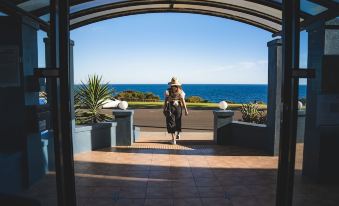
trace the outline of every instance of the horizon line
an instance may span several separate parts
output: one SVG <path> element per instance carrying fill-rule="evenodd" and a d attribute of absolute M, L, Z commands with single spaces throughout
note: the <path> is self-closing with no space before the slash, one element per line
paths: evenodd
<path fill-rule="evenodd" d="M 184 85 L 268 85 L 268 83 L 184 83 L 186 84 L 181 84 Z M 110 83 L 108 82 L 109 85 L 168 85 L 165 83 Z M 299 84 L 299 86 L 305 86 L 308 84 Z M 82 83 L 73 83 L 76 85 Z"/>

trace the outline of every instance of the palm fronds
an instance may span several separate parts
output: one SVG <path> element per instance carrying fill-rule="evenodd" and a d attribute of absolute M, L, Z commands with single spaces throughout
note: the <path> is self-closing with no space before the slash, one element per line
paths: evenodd
<path fill-rule="evenodd" d="M 81 82 L 82 83 L 79 88 L 75 92 L 75 98 L 74 96 L 75 104 L 75 112 L 78 122 L 85 123 L 94 123 L 106 121 L 111 119 L 111 117 L 105 114 L 100 111 L 105 101 L 110 99 L 112 96 L 114 90 L 110 89 L 108 83 L 102 84 L 102 77 L 97 75 L 92 75 L 88 77 L 87 83 Z"/>

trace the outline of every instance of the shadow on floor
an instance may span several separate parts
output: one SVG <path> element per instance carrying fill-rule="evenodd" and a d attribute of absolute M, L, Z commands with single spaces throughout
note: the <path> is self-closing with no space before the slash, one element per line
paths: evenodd
<path fill-rule="evenodd" d="M 219 146 L 189 147 L 194 150 L 184 150 L 167 148 L 163 149 L 158 146 L 150 144 L 148 149 L 128 148 L 114 148 L 76 155 L 74 164 L 77 197 L 78 205 L 82 206 L 91 205 L 99 206 L 124 205 L 148 205 L 175 206 L 179 205 L 226 206 L 275 206 L 275 200 L 277 165 L 277 157 L 255 155 L 245 149 Z M 339 199 L 338 195 L 339 191 L 338 186 L 322 185 L 315 184 L 302 177 L 300 170 L 296 170 L 295 185 L 294 206 L 308 206 L 330 206 L 338 205 Z M 29 196 L 42 200 L 43 205 L 55 205 L 56 197 L 49 188 L 55 188 L 54 174 L 50 174 L 25 193 Z M 244 156 L 247 152 L 252 155 Z"/>

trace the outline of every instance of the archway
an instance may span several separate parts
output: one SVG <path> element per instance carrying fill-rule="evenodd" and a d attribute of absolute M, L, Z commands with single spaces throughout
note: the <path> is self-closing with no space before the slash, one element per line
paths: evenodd
<path fill-rule="evenodd" d="M 315 1 L 302 1 L 300 6 L 298 1 L 294 2 L 284 1 L 260 1 L 257 5 L 264 5 L 278 10 L 284 8 L 283 17 L 284 29 L 276 34 L 283 36 L 284 56 L 283 54 L 285 84 L 284 85 L 283 117 L 282 130 L 287 136 L 283 135 L 281 147 L 283 150 L 281 154 L 279 181 L 281 185 L 278 188 L 278 195 L 282 198 L 278 198 L 277 204 L 289 205 L 291 198 L 291 184 L 293 181 L 293 173 L 294 139 L 295 126 L 296 90 L 294 90 L 296 81 L 292 81 L 292 78 L 297 78 L 307 75 L 299 70 L 297 61 L 298 57 L 297 51 L 299 24 L 299 16 L 305 15 L 299 9 L 307 12 L 305 19 L 301 24 L 301 29 L 318 20 L 326 21 L 338 15 L 338 4 L 332 1 L 324 1 L 313 3 L 309 3 Z M 54 73 L 50 74 L 61 78 L 62 93 L 60 102 L 61 110 L 55 105 L 53 106 L 59 117 L 59 127 L 55 127 L 55 132 L 60 132 L 60 145 L 56 146 L 61 148 L 60 158 L 65 165 L 61 164 L 61 169 L 57 173 L 67 181 L 60 181 L 61 194 L 60 199 L 64 202 L 75 203 L 73 185 L 74 175 L 72 179 L 72 151 L 70 148 L 72 142 L 70 138 L 72 136 L 69 122 L 71 117 L 70 113 L 67 109 L 69 105 L 69 84 L 69 35 L 69 8 L 68 1 L 54 2 L 51 8 L 51 28 L 45 21 L 38 18 L 39 13 L 45 14 L 49 10 L 48 3 L 41 1 L 40 4 L 35 4 L 30 1 L 19 1 L 14 5 L 3 0 L 1 4 L 8 12 L 18 16 L 26 16 L 46 30 L 49 30 L 52 38 L 52 68 L 54 68 Z M 222 11 L 227 10 L 226 5 L 230 7 L 233 1 L 211 2 L 194 1 L 187 3 L 190 5 L 199 5 L 200 9 L 192 8 L 185 8 L 201 12 L 204 8 L 216 15 L 218 12 L 214 8 L 221 8 Z M 182 1 L 159 1 L 158 4 L 167 6 L 172 9 L 181 4 L 186 4 Z M 96 2 L 78 1 L 73 4 L 73 9 L 79 6 L 87 5 L 87 8 L 94 6 L 98 9 Z M 108 2 L 109 6 L 117 6 L 118 11 L 126 12 L 121 5 L 127 2 Z M 100 14 L 112 14 L 110 11 L 103 9 L 99 13 L 87 16 L 88 18 L 103 16 Z M 236 2 L 236 7 L 231 8 L 233 12 L 237 9 L 244 8 L 244 3 L 253 1 Z M 56 69 L 58 65 L 58 60 L 60 60 L 61 70 L 60 77 Z M 108 5 L 107 2 L 99 2 L 101 9 Z M 247 11 L 257 16 L 262 15 L 262 12 L 257 13 L 252 11 Z M 142 6 L 136 4 L 137 10 L 142 11 Z M 129 10 L 133 11 L 133 5 L 128 5 Z M 236 18 L 240 18 L 240 15 L 233 13 Z M 162 6 L 152 4 L 157 9 Z M 144 8 L 151 12 L 152 8 Z M 245 14 L 244 10 L 239 14 Z M 60 13 L 60 21 L 56 21 L 59 17 Z M 332 62 L 331 58 L 326 62 Z M 60 7 L 60 11 L 55 9 Z M 273 11 L 268 13 L 273 15 Z M 250 18 L 255 20 L 255 16 Z M 325 88 L 331 90 L 334 88 Z"/>

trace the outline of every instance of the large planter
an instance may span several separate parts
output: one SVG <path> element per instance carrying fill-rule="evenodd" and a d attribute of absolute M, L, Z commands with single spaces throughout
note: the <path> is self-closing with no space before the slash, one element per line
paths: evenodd
<path fill-rule="evenodd" d="M 116 129 L 117 123 L 115 122 L 108 122 L 106 123 L 98 123 L 90 125 L 77 125 L 74 132 L 73 137 L 73 150 L 74 154 L 85 152 L 94 151 L 92 150 L 107 148 L 111 147 L 116 146 Z"/>
<path fill-rule="evenodd" d="M 262 150 L 267 152 L 272 153 L 274 145 L 272 143 L 272 138 L 274 137 L 268 137 L 268 133 L 267 126 L 264 124 L 259 124 L 237 121 L 233 121 L 232 124 L 232 133 L 230 142 L 233 145 L 256 149 Z"/>

